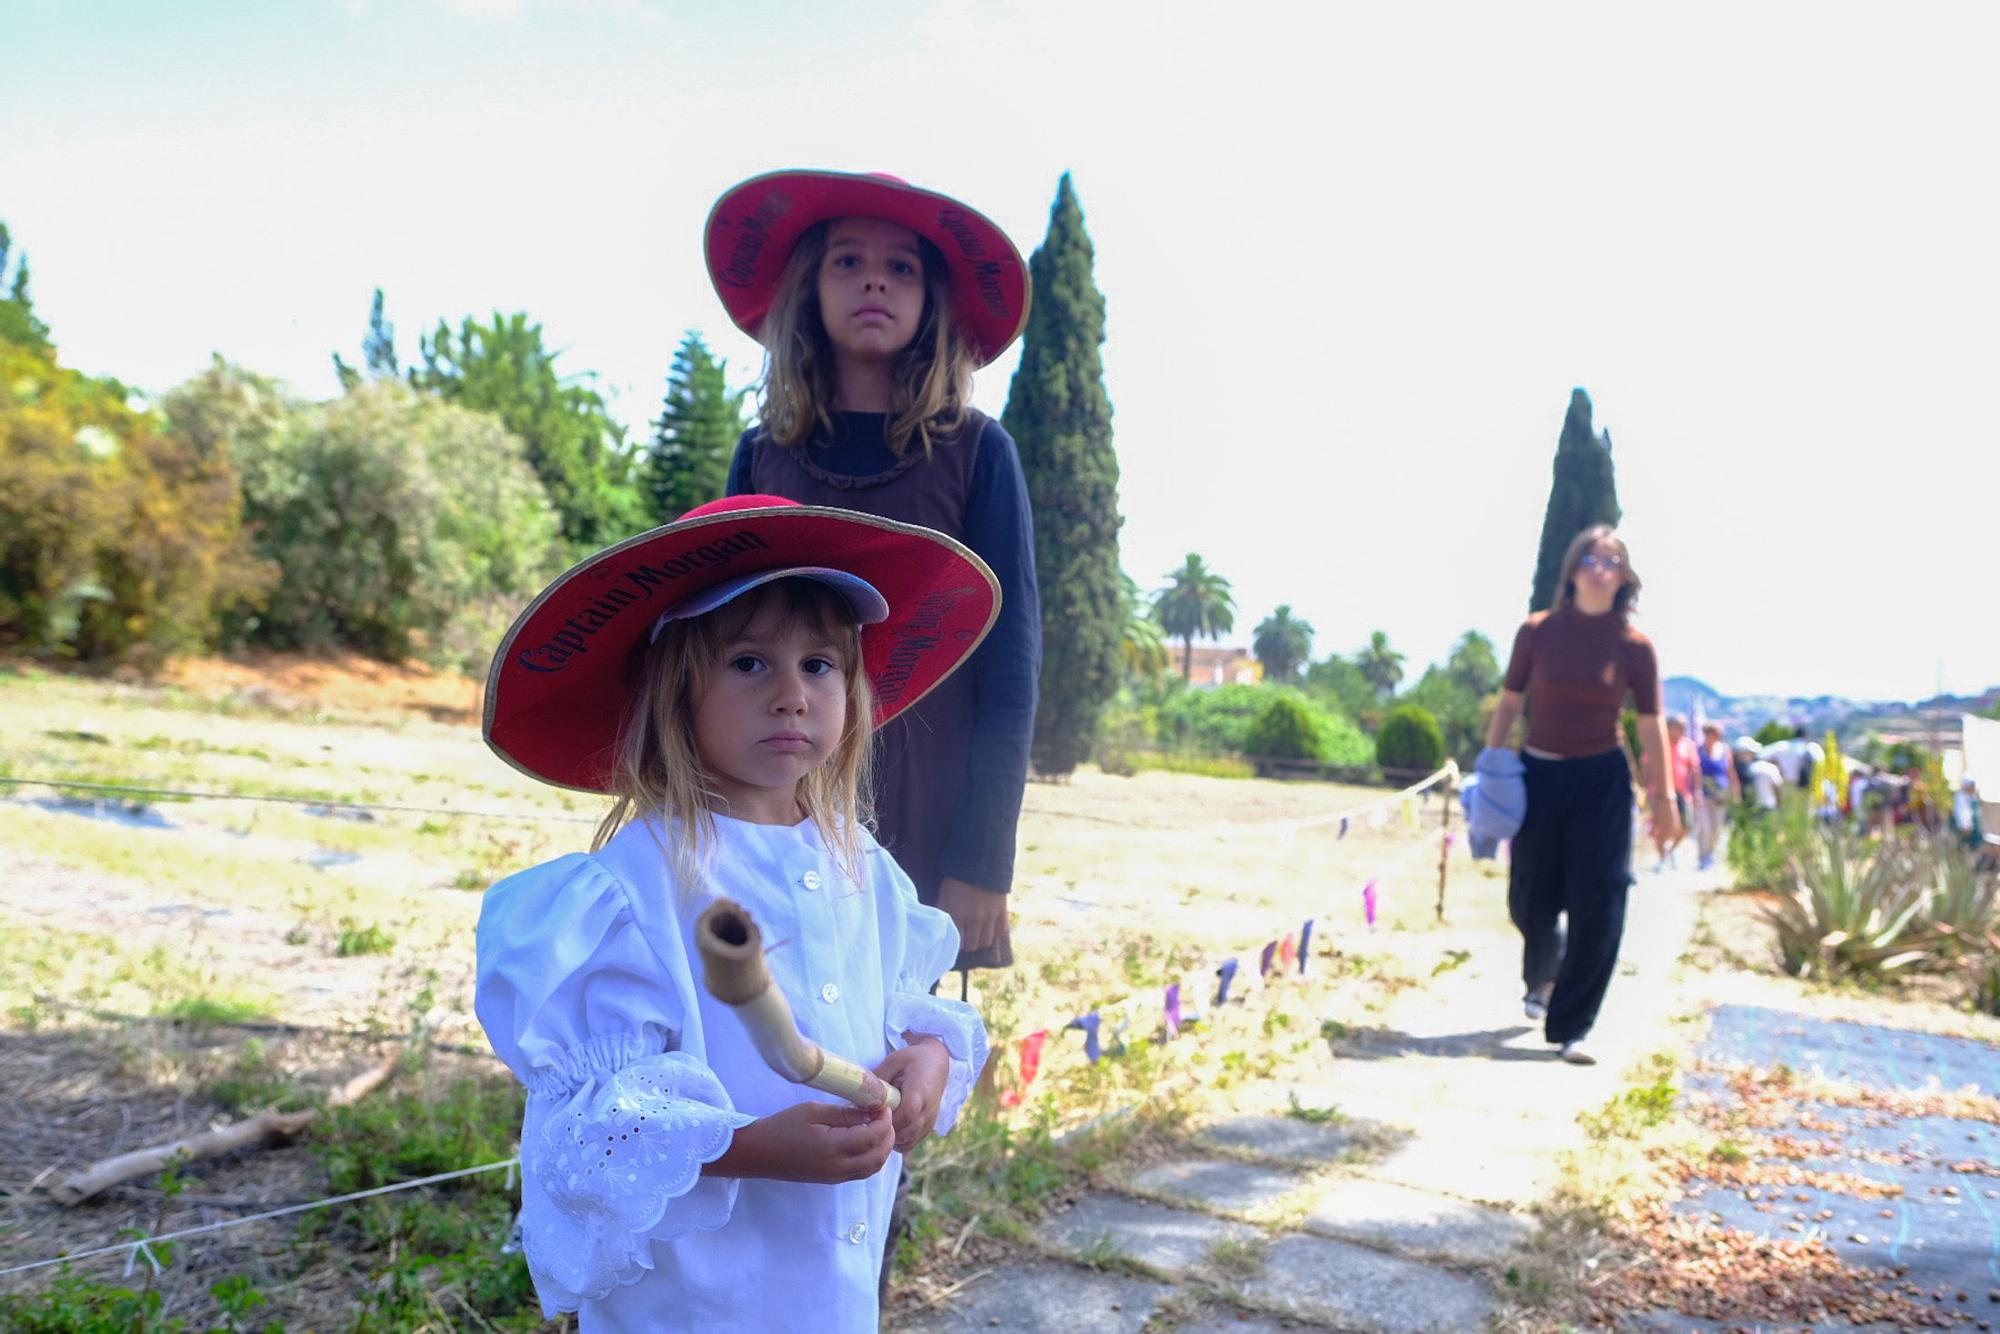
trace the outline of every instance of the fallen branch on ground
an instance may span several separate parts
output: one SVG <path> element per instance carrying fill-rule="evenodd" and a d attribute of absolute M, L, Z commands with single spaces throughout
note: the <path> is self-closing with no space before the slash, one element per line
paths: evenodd
<path fill-rule="evenodd" d="M 238 1149 L 293 1139 L 320 1116 L 320 1107 L 291 1112 L 267 1111 L 241 1121 L 166 1144 L 147 1147 L 104 1159 L 75 1173 L 50 1188 L 50 1196 L 63 1206 L 73 1206 L 124 1182 L 157 1173 L 177 1164 L 203 1161 Z M 345 1082 L 328 1097 L 325 1107 L 342 1107 L 356 1102 L 387 1080 L 402 1054 L 397 1047 L 371 1068 Z"/>

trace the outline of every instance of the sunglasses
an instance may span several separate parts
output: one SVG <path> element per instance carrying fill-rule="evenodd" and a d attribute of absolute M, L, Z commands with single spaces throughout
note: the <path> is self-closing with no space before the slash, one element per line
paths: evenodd
<path fill-rule="evenodd" d="M 1615 573 L 1623 570 L 1625 562 L 1621 557 L 1614 555 L 1606 556 L 1595 553 L 1588 553 L 1579 558 L 1578 567 L 1584 570 L 1598 570 Z"/>

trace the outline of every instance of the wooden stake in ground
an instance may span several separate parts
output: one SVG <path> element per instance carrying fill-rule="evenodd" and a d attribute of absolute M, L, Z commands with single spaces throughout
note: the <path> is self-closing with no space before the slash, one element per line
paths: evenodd
<path fill-rule="evenodd" d="M 235 1150 L 294 1138 L 320 1116 L 320 1108 L 287 1113 L 268 1111 L 239 1122 L 170 1143 L 144 1148 L 99 1161 L 51 1187 L 49 1195 L 62 1205 L 73 1206 L 126 1181 L 160 1172 L 174 1165 L 210 1159 Z M 347 1081 L 328 1098 L 326 1107 L 346 1106 L 369 1094 L 391 1075 L 402 1051 L 396 1047 L 375 1066 Z"/>

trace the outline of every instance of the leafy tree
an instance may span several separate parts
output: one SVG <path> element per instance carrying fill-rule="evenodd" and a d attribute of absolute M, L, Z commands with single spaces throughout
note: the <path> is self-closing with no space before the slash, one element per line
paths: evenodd
<path fill-rule="evenodd" d="M 1447 752 L 1469 768 L 1483 746 L 1485 727 L 1490 715 L 1486 695 L 1474 693 L 1448 666 L 1442 668 L 1432 665 L 1417 683 L 1398 697 L 1400 701 L 1421 707 L 1434 716 L 1442 732 Z"/>
<path fill-rule="evenodd" d="M 1293 617 L 1290 605 L 1280 606 L 1256 628 L 1253 639 L 1253 652 L 1263 666 L 1266 679 L 1280 684 L 1292 681 L 1302 665 L 1309 661 L 1313 630 L 1310 624 Z"/>
<path fill-rule="evenodd" d="M 1436 721 L 1427 710 L 1412 704 L 1400 704 L 1389 712 L 1376 739 L 1376 761 L 1385 769 L 1416 770 L 1430 771 L 1442 765 L 1446 752 L 1444 736 Z"/>
<path fill-rule="evenodd" d="M 244 540 L 237 477 L 227 451 L 205 450 L 187 437 L 164 428 L 156 413 L 130 408 L 124 386 L 61 367 L 47 341 L 0 341 L 0 515 L 0 640 L 33 651 L 99 661 L 201 648 L 213 641 L 219 612 L 258 601 L 276 573 L 252 557 Z"/>
<path fill-rule="evenodd" d="M 1379 630 L 1372 633 L 1369 644 L 1356 656 L 1355 665 L 1381 698 L 1389 698 L 1404 675 L 1404 655 L 1390 647 L 1386 634 Z"/>
<path fill-rule="evenodd" d="M 1120 569 L 1121 601 L 1123 606 L 1122 657 L 1126 676 L 1151 681 L 1166 672 L 1170 664 L 1170 655 L 1161 627 L 1150 615 L 1143 595 L 1136 581 Z"/>
<path fill-rule="evenodd" d="M 7 292 L 0 300 L 0 339 L 40 351 L 51 352 L 48 327 L 34 313 L 29 291 L 29 267 L 26 254 L 13 252 L 9 229 L 0 222 L 0 286 Z"/>
<path fill-rule="evenodd" d="M 1305 688 L 1310 695 L 1333 706 L 1342 715 L 1365 727 L 1380 723 L 1380 701 L 1375 689 L 1354 662 L 1338 655 L 1330 655 L 1326 660 L 1309 665 L 1305 674 Z"/>
<path fill-rule="evenodd" d="M 1477 630 L 1468 630 L 1452 649 L 1446 665 L 1446 670 L 1452 681 L 1461 686 L 1474 697 L 1482 698 L 1491 693 L 1499 686 L 1502 676 L 1492 642 Z"/>
<path fill-rule="evenodd" d="M 728 389 L 725 363 L 714 357 L 699 334 L 690 330 L 678 349 L 669 376 L 662 412 L 642 467 L 642 484 L 654 523 L 668 523 L 694 507 L 723 495 L 735 446 L 746 427 L 742 391 Z"/>
<path fill-rule="evenodd" d="M 1594 431 L 1591 402 L 1584 389 L 1574 389 L 1554 458 L 1551 492 L 1547 504 L 1529 611 L 1546 610 L 1554 605 L 1561 562 L 1570 542 L 1584 529 L 1596 523 L 1616 524 L 1620 518 L 1609 432 Z"/>
<path fill-rule="evenodd" d="M 1193 639 L 1198 636 L 1215 639 L 1233 628 L 1234 603 L 1228 580 L 1210 569 L 1199 555 L 1190 552 L 1182 568 L 1168 574 L 1169 584 L 1156 595 L 1153 606 L 1154 617 L 1168 636 L 1183 641 L 1183 679 L 1191 679 L 1191 656 Z"/>
<path fill-rule="evenodd" d="M 557 517 L 524 457 L 524 448 L 493 416 L 448 404 L 386 380 L 363 385 L 339 399 L 298 410 L 281 431 L 243 440 L 244 493 L 260 547 L 284 572 L 256 637 L 277 647 L 351 647 L 391 660 L 417 654 L 458 667 L 477 665 L 488 656 L 518 601 L 558 569 L 562 558 Z"/>
<path fill-rule="evenodd" d="M 1088 755 L 1099 714 L 1117 688 L 1124 651 L 1126 617 L 1119 560 L 1118 466 L 1100 351 L 1104 337 L 1105 303 L 1093 277 L 1094 250 L 1068 173 L 1060 178 L 1044 241 L 1032 254 L 1029 265 L 1034 298 L 1002 422 L 1018 444 L 1033 516 L 1043 635 L 1042 683 L 1030 758 L 1043 776 L 1066 776 Z"/>
<path fill-rule="evenodd" d="M 542 329 L 518 313 L 507 317 L 497 313 L 486 325 L 467 317 L 456 332 L 442 321 L 420 344 L 423 366 L 410 372 L 410 383 L 464 407 L 491 413 L 525 445 L 527 461 L 541 481 L 559 517 L 563 537 L 574 550 L 594 550 L 644 527 L 644 507 L 635 484 L 633 461 L 625 450 L 623 429 L 612 420 L 600 395 L 586 384 L 557 374 L 556 352 L 544 347 Z"/>

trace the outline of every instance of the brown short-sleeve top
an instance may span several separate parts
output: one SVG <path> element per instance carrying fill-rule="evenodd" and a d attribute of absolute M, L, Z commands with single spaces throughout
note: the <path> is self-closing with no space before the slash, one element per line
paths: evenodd
<path fill-rule="evenodd" d="M 1527 695 L 1529 727 L 1526 745 L 1535 750 L 1563 757 L 1593 756 L 1619 747 L 1618 716 L 1628 694 L 1640 715 L 1657 715 L 1662 707 L 1656 653 L 1651 641 L 1618 613 L 1587 615 L 1570 603 L 1556 611 L 1533 613 L 1517 632 L 1503 687 Z"/>

